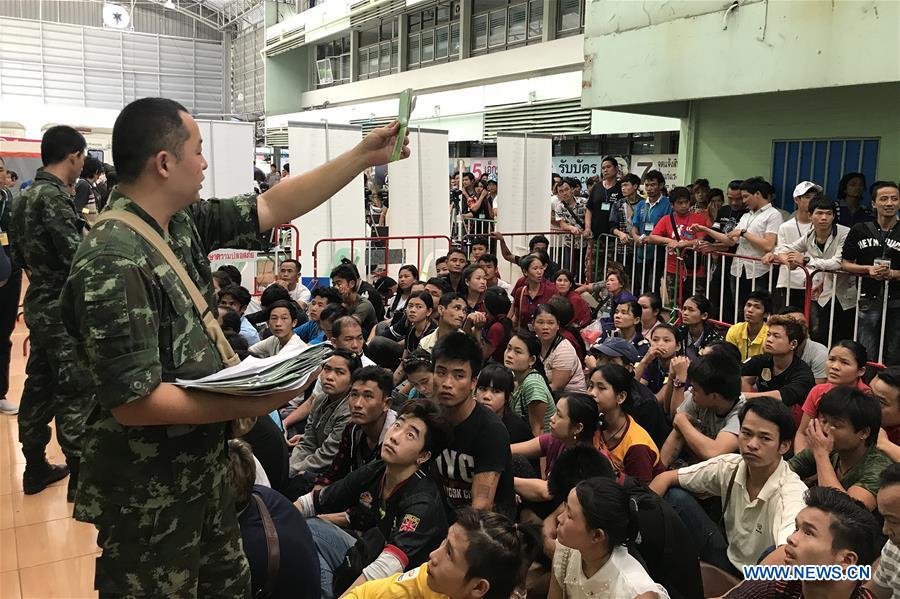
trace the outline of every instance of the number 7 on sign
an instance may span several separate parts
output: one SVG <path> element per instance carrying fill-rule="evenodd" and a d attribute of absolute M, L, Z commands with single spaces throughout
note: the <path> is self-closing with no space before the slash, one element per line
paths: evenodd
<path fill-rule="evenodd" d="M 398 118 L 400 125 L 394 149 L 389 160 L 392 162 L 400 159 L 404 141 L 407 132 L 410 116 L 415 106 L 415 97 L 411 88 L 409 88 L 400 93 L 399 104 Z"/>

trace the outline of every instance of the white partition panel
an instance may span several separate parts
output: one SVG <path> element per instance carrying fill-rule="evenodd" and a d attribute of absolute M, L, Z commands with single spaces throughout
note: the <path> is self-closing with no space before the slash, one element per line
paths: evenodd
<path fill-rule="evenodd" d="M 245 122 L 197 120 L 203 142 L 203 154 L 208 163 L 202 188 L 200 194 L 201 198 L 228 197 L 253 191 L 253 172 L 255 157 L 254 124 Z"/>
<path fill-rule="evenodd" d="M 408 159 L 392 163 L 388 167 L 388 176 L 390 199 L 387 223 L 391 237 L 447 236 L 450 230 L 449 213 L 449 193 L 447 167 L 449 158 L 448 131 L 410 127 L 409 132 L 411 155 Z M 390 243 L 388 250 L 387 271 L 390 276 L 395 277 L 401 264 L 414 264 L 419 267 L 421 280 L 434 274 L 434 259 L 446 253 L 448 246 L 447 239 L 409 239 Z"/>
<path fill-rule="evenodd" d="M 497 229 L 504 233 L 543 232 L 550 230 L 552 146 L 552 136 L 548 135 L 499 132 L 497 137 L 498 163 L 502 166 L 498 194 L 499 203 Z M 528 252 L 527 241 L 530 236 L 514 235 L 508 238 L 508 243 L 514 254 L 522 255 Z M 506 281 L 515 281 L 522 273 L 500 257 L 500 273 Z"/>
<path fill-rule="evenodd" d="M 321 240 L 339 238 L 362 238 L 366 236 L 363 178 L 361 174 L 320 206 L 292 222 L 299 229 L 301 254 L 299 259 L 303 265 L 303 276 L 329 277 L 330 269 L 345 257 L 351 258 L 365 278 L 367 274 L 365 244 L 360 242 L 324 242 L 316 244 Z M 288 128 L 291 172 L 293 177 L 308 171 L 347 151 L 360 142 L 362 135 L 360 126 L 336 125 L 320 122 L 314 123 L 290 122 Z M 317 255 L 312 254 L 317 247 Z"/>

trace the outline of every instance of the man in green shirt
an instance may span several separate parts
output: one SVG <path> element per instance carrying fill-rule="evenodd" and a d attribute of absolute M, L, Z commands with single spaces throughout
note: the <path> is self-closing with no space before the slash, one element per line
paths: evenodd
<path fill-rule="evenodd" d="M 225 424 L 234 419 L 268 414 L 296 395 L 296 391 L 246 398 L 191 391 L 171 384 L 176 378 L 193 379 L 212 374 L 224 366 L 218 352 L 205 333 L 201 319 L 175 272 L 151 245 L 120 221 L 110 220 L 98 224 L 79 247 L 62 295 L 63 322 L 79 344 L 96 385 L 97 397 L 87 417 L 75 518 L 96 524 L 102 554 L 97 558 L 95 586 L 103 596 L 249 597 L 249 572 L 226 477 Z M 220 248 L 263 249 L 267 243 L 267 231 L 317 207 L 368 167 L 388 162 L 399 128 L 397 123 L 373 131 L 354 149 L 307 173 L 286 180 L 258 197 L 250 194 L 222 200 L 198 201 L 206 167 L 198 125 L 180 104 L 163 98 L 143 98 L 124 107 L 113 129 L 113 157 L 121 184 L 111 193 L 106 211 L 127 211 L 148 223 L 163 237 L 203 295 L 210 311 L 215 305 L 208 252 Z"/>
<path fill-rule="evenodd" d="M 819 486 L 833 487 L 862 502 L 871 510 L 876 509 L 876 496 L 881 485 L 880 475 L 892 462 L 876 445 L 881 423 L 881 413 L 879 401 L 853 387 L 836 387 L 824 395 L 819 406 L 819 418 L 811 421 L 807 433 L 810 445 L 791 459 L 788 464 L 803 479 L 815 478 Z"/>

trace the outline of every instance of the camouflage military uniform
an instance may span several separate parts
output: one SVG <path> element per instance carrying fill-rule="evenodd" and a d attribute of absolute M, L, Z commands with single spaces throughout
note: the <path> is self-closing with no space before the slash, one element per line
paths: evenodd
<path fill-rule="evenodd" d="M 202 377 L 222 369 L 222 363 L 176 274 L 144 239 L 120 222 L 106 221 L 93 228 L 75 256 L 72 271 L 63 293 L 64 319 L 83 352 L 96 384 L 97 399 L 88 416 L 75 513 L 77 519 L 94 523 L 99 530 L 98 543 L 104 552 L 97 560 L 95 584 L 102 594 L 178 597 L 243 597 L 249 595 L 249 570 L 242 550 L 233 497 L 226 481 L 226 450 L 225 425 L 123 426 L 114 419 L 110 410 L 147 396 L 162 382 Z M 211 306 L 215 306 L 208 252 L 220 248 L 262 249 L 265 241 L 259 233 L 255 196 L 198 202 L 173 216 L 165 235 L 152 217 L 115 189 L 105 210 L 125 210 L 136 214 L 152 225 L 165 238 Z"/>
<path fill-rule="evenodd" d="M 24 385 L 18 420 L 20 442 L 29 468 L 40 467 L 45 463 L 45 448 L 50 439 L 49 422 L 55 418 L 57 423 L 57 438 L 72 472 L 77 472 L 85 410 L 90 398 L 90 386 L 76 358 L 73 340 L 63 326 L 59 298 L 74 255 L 82 238 L 83 222 L 76 215 L 72 199 L 62 180 L 40 168 L 32 184 L 19 196 L 13 205 L 10 226 L 12 260 L 29 272 L 29 282 L 24 301 L 24 314 L 30 337 L 30 352 L 26 367 L 27 378 Z"/>

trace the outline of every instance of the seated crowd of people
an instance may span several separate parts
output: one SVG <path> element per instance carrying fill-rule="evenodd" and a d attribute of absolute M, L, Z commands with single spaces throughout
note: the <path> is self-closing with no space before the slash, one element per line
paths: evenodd
<path fill-rule="evenodd" d="M 728 597 L 801 597 L 828 590 L 835 597 L 889 597 L 900 582 L 900 366 L 870 369 L 871 347 L 837 336 L 830 348 L 815 340 L 803 310 L 754 287 L 742 296 L 743 320 L 724 330 L 714 319 L 712 301 L 700 293 L 687 296 L 670 318 L 659 295 L 631 287 L 626 269 L 613 269 L 602 285 L 577 286 L 579 276 L 550 261 L 546 237 L 532 238 L 527 256 L 514 256 L 498 234 L 493 235 L 502 257 L 519 265 L 522 275 L 516 282 L 502 282 L 487 238 L 439 258 L 435 277 L 422 278 L 416 265 L 404 265 L 383 295 L 346 262 L 331 270 L 331 286 L 302 287 L 296 260 L 282 263 L 279 282 L 263 290 L 259 312 L 246 314 L 251 298 L 235 268 L 216 273 L 222 327 L 239 356 L 272 356 L 286 348 L 326 343 L 333 347 L 313 384 L 231 446 L 231 474 L 255 591 L 271 596 L 504 598 L 525 592 L 552 597 L 704 597 L 701 562 L 738 581 Z M 768 564 L 872 565 L 882 555 L 871 581 L 743 581 L 745 565 Z"/>

